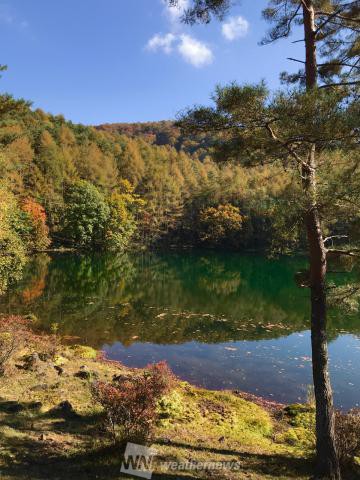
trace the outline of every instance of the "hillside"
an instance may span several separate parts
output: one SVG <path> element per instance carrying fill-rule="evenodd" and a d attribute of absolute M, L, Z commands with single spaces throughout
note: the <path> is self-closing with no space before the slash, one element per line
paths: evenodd
<path fill-rule="evenodd" d="M 136 246 L 152 246 L 164 242 L 168 245 L 242 248 L 268 246 L 271 240 L 272 218 L 275 206 L 291 181 L 280 168 L 270 173 L 266 166 L 250 170 L 240 166 L 213 162 L 209 138 L 185 138 L 171 122 L 136 124 L 120 124 L 90 127 L 72 123 L 60 115 L 55 116 L 38 109 L 34 111 L 30 103 L 3 94 L 0 98 L 0 158 L 1 192 L 0 211 L 0 271 L 3 279 L 1 288 L 5 288 L 8 276 L 15 278 L 28 253 L 55 247 L 98 250 L 108 249 L 117 251 Z"/>

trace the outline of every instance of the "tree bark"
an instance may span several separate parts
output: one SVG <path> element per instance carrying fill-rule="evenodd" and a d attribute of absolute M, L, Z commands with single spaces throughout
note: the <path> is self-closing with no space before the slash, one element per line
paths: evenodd
<path fill-rule="evenodd" d="M 309 250 L 311 302 L 311 332 L 313 377 L 316 405 L 316 472 L 317 478 L 327 478 L 333 480 L 337 480 L 341 478 L 336 447 L 335 426 L 335 419 L 333 403 L 333 397 L 328 370 L 327 317 L 326 294 L 327 252 L 324 243 L 322 232 L 321 220 L 317 204 L 316 167 L 316 147 L 313 143 L 310 147 L 306 166 L 302 168 L 303 188 L 307 198 L 307 210 L 305 214 L 305 221 Z M 306 56 L 305 69 L 307 90 L 311 91 L 317 87 L 317 63 L 315 13 L 313 0 L 303 0 L 303 12 Z M 316 111 L 316 105 L 314 105 L 314 116 Z"/>

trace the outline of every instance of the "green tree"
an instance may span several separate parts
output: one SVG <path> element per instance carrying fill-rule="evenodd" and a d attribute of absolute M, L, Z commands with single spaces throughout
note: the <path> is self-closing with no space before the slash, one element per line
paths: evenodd
<path fill-rule="evenodd" d="M 65 210 L 64 214 L 62 236 L 65 243 L 77 248 L 102 248 L 105 243 L 106 228 L 110 215 L 110 209 L 103 195 L 95 186 L 84 180 L 80 180 L 66 189 L 65 196 Z"/>
<path fill-rule="evenodd" d="M 359 72 L 359 20 L 360 6 L 358 1 L 328 0 L 271 0 L 264 12 L 265 18 L 274 25 L 263 43 L 267 43 L 289 37 L 295 25 L 302 25 L 304 34 L 305 60 L 294 59 L 305 67 L 294 74 L 282 73 L 282 79 L 291 83 L 301 82 L 299 88 L 270 97 L 264 85 L 239 87 L 235 84 L 225 88 L 218 88 L 215 93 L 215 108 L 191 109 L 181 122 L 187 132 L 222 132 L 222 138 L 228 158 L 239 159 L 246 148 L 248 165 L 260 161 L 282 161 L 286 167 L 292 166 L 299 175 L 302 191 L 300 199 L 298 214 L 302 219 L 307 238 L 309 259 L 309 283 L 311 294 L 311 328 L 313 371 L 316 404 L 317 474 L 321 477 L 340 479 L 340 473 L 335 440 L 335 423 L 332 394 L 328 371 L 326 296 L 327 290 L 326 283 L 327 261 L 330 253 L 324 233 L 324 222 L 323 205 L 332 204 L 341 199 L 319 197 L 319 157 L 335 149 L 357 150 L 359 142 L 359 120 L 360 114 L 358 98 Z M 200 22 L 208 23 L 213 15 L 221 18 L 230 6 L 227 0 L 194 0 L 184 16 L 184 21 L 191 23 Z M 353 252 L 336 249 L 339 254 L 353 255 Z M 177 4 L 177 0 L 170 0 L 171 5 Z"/>

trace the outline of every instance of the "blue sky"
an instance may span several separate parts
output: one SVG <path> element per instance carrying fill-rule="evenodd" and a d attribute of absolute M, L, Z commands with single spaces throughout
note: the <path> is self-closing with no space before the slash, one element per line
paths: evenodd
<path fill-rule="evenodd" d="M 294 68 L 286 57 L 302 57 L 301 44 L 292 44 L 288 40 L 264 47 L 257 45 L 268 27 L 261 17 L 261 10 L 266 0 L 244 0 L 233 8 L 224 24 L 215 22 L 207 26 L 188 27 L 180 24 L 177 11 L 167 9 L 161 0 L 0 0 L 0 30 L 1 54 L 0 63 L 8 65 L 9 69 L 0 81 L 0 89 L 33 101 L 34 106 L 55 114 L 61 113 L 68 119 L 86 124 L 159 120 L 173 118 L 178 111 L 190 105 L 208 103 L 215 85 L 235 80 L 239 82 L 257 82 L 264 78 L 272 89 L 279 86 L 279 71 Z"/>

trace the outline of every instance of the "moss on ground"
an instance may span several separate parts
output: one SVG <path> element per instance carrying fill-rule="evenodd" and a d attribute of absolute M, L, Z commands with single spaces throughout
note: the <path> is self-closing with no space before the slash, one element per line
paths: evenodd
<path fill-rule="evenodd" d="M 111 442 L 102 428 L 101 410 L 91 397 L 90 386 L 93 378 L 111 382 L 114 375 L 132 372 L 117 363 L 100 360 L 85 347 L 65 347 L 58 352 L 55 361 L 42 361 L 33 369 L 22 369 L 22 358 L 15 359 L 8 374 L 0 381 L 0 468 L 2 480 L 46 479 L 47 480 L 132 478 L 120 475 L 121 453 Z M 158 453 L 154 465 L 154 479 L 228 479 L 232 480 L 251 479 L 256 480 L 275 479 L 304 479 L 310 477 L 312 449 L 308 437 L 312 435 L 311 413 L 299 407 L 277 414 L 242 398 L 232 392 L 216 392 L 196 388 L 182 381 L 171 394 L 161 400 L 158 407 L 160 418 L 154 445 Z M 238 469 L 226 468 L 222 470 L 188 471 L 172 471 L 169 462 L 236 462 Z M 81 371 L 90 372 L 89 379 L 82 379 L 77 374 Z"/>

